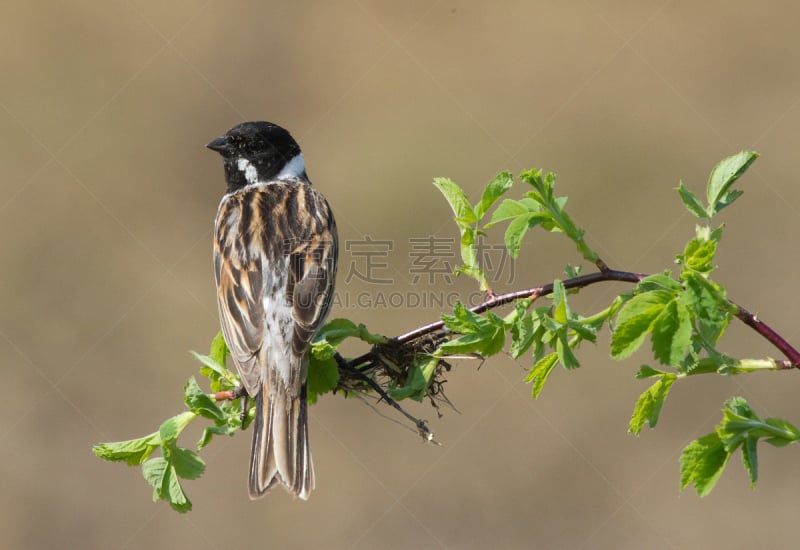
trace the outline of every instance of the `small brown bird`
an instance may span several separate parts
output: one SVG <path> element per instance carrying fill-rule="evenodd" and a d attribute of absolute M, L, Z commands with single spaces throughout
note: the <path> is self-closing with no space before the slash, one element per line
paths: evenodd
<path fill-rule="evenodd" d="M 308 438 L 306 388 L 310 341 L 324 321 L 330 307 L 337 265 L 337 233 L 333 214 L 324 196 L 312 188 L 306 173 L 303 155 L 298 144 L 284 128 L 268 122 L 246 122 L 233 128 L 206 146 L 222 155 L 227 189 L 217 211 L 214 238 L 214 263 L 222 331 L 247 393 L 256 399 L 249 481 L 249 497 L 258 498 L 278 483 L 302 499 L 307 499 L 315 483 Z"/>

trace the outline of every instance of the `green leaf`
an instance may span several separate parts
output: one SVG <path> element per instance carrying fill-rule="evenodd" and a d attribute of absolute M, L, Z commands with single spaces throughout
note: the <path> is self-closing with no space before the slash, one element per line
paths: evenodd
<path fill-rule="evenodd" d="M 226 435 L 231 436 L 240 429 L 225 425 L 227 426 L 208 426 L 204 428 L 202 435 L 197 444 L 197 449 L 200 450 L 209 444 L 212 440 L 214 435 Z"/>
<path fill-rule="evenodd" d="M 709 273 L 714 269 L 713 262 L 717 247 L 717 241 L 709 240 L 692 239 L 687 245 L 683 253 L 679 258 L 682 264 L 689 270 L 700 273 Z"/>
<path fill-rule="evenodd" d="M 190 411 L 186 411 L 163 422 L 159 429 L 159 435 L 163 443 L 175 440 L 190 422 L 191 423 L 198 415 Z"/>
<path fill-rule="evenodd" d="M 568 278 L 574 278 L 580 275 L 582 269 L 581 265 L 573 266 L 571 264 L 567 264 L 565 268 L 565 273 Z"/>
<path fill-rule="evenodd" d="M 558 361 L 558 353 L 551 353 L 538 360 L 526 377 L 525 381 L 532 384 L 532 394 L 533 398 L 537 398 L 540 394 L 551 372 Z"/>
<path fill-rule="evenodd" d="M 617 316 L 617 323 L 612 335 L 611 356 L 618 360 L 626 358 L 639 348 L 655 320 L 673 299 L 673 293 L 666 291 L 652 291 L 637 295 L 623 305 Z"/>
<path fill-rule="evenodd" d="M 195 380 L 194 375 L 187 380 L 184 389 L 184 401 L 191 411 L 204 417 L 219 422 L 225 422 L 225 417 L 223 411 L 218 407 L 214 399 L 204 393 Z"/>
<path fill-rule="evenodd" d="M 142 472 L 145 479 L 154 489 L 153 496 L 154 502 L 160 499 L 167 501 L 174 510 L 183 513 L 190 511 L 192 507 L 190 501 L 183 491 L 178 479 L 178 475 L 172 462 L 162 457 L 157 457 L 149 460 L 142 465 Z M 184 457 L 178 460 L 181 460 L 182 467 L 186 467 L 190 471 L 194 471 L 195 466 L 187 466 L 183 463 Z"/>
<path fill-rule="evenodd" d="M 488 288 L 488 283 L 484 272 L 479 265 L 476 248 L 476 230 L 472 225 L 461 226 L 461 233 L 460 252 L 463 265 L 458 267 L 455 271 L 456 275 L 464 274 L 475 279 L 479 282 L 481 292 Z"/>
<path fill-rule="evenodd" d="M 509 224 L 504 235 L 504 241 L 510 256 L 514 259 L 518 259 L 521 246 L 521 241 L 528 230 L 534 227 L 547 217 L 543 214 L 539 213 L 529 213 L 518 217 Z"/>
<path fill-rule="evenodd" d="M 528 298 L 523 300 L 518 300 L 515 304 L 515 315 L 511 327 L 512 342 L 509 350 L 513 358 L 517 359 L 523 355 L 530 347 L 534 338 L 534 326 L 533 317 L 527 311 L 532 301 Z"/>
<path fill-rule="evenodd" d="M 201 369 L 201 374 L 209 378 L 212 378 L 212 373 L 216 374 L 215 379 L 224 378 L 227 374 L 227 368 L 223 365 L 217 362 L 213 357 L 199 354 L 190 350 L 190 354 L 198 361 L 204 365 L 204 369 Z"/>
<path fill-rule="evenodd" d="M 441 315 L 446 328 L 455 333 L 466 334 L 478 331 L 486 322 L 485 318 L 468 310 L 461 301 L 457 301 L 454 307 L 454 315 Z"/>
<path fill-rule="evenodd" d="M 329 358 L 325 360 L 319 360 L 312 358 L 309 368 L 307 383 L 307 399 L 309 403 L 315 403 L 320 395 L 333 391 L 337 387 L 339 380 L 339 375 L 338 364 L 334 358 Z"/>
<path fill-rule="evenodd" d="M 326 361 L 334 357 L 338 347 L 345 339 L 354 337 L 367 343 L 372 344 L 384 343 L 388 340 L 383 336 L 369 332 L 363 324 L 356 325 L 352 320 L 341 318 L 337 318 L 326 323 L 315 336 L 311 345 L 311 353 L 313 358 L 319 361 Z"/>
<path fill-rule="evenodd" d="M 702 497 L 708 495 L 718 481 L 726 466 L 730 455 L 715 431 L 692 442 L 682 450 L 680 459 L 681 467 L 681 489 L 685 489 L 689 484 L 693 484 L 698 495 Z"/>
<path fill-rule="evenodd" d="M 678 366 L 688 351 L 691 342 L 692 328 L 691 320 L 688 310 L 676 300 L 672 300 L 662 310 L 652 323 L 652 347 L 655 358 L 665 365 Z"/>
<path fill-rule="evenodd" d="M 493 213 L 491 220 L 485 227 L 489 228 L 498 222 L 516 218 L 520 216 L 529 214 L 532 211 L 525 204 L 519 201 L 509 199 L 505 199 Z"/>
<path fill-rule="evenodd" d="M 169 460 L 178 476 L 185 479 L 197 479 L 205 472 L 205 464 L 198 454 L 186 448 L 172 447 L 169 451 Z"/>
<path fill-rule="evenodd" d="M 229 352 L 221 332 L 219 331 L 212 342 L 210 354 L 207 356 L 199 354 L 193 351 L 190 352 L 194 358 L 204 365 L 200 370 L 201 374 L 210 380 L 211 391 L 216 392 L 228 390 L 239 384 L 238 376 L 226 368 L 226 359 L 229 354 Z"/>
<path fill-rule="evenodd" d="M 668 374 L 663 371 L 655 369 L 647 365 L 641 365 L 639 370 L 635 376 L 636 379 L 645 379 L 663 375 Z"/>
<path fill-rule="evenodd" d="M 455 215 L 456 221 L 459 226 L 476 222 L 478 219 L 474 211 L 462 189 L 452 181 L 446 178 L 435 178 L 433 183 L 439 190 L 448 202 Z"/>
<path fill-rule="evenodd" d="M 727 311 L 728 303 L 725 293 L 725 289 L 701 275 L 688 273 L 685 279 L 685 292 L 682 297 L 683 301 L 691 311 L 697 322 L 698 331 L 703 340 L 712 346 L 716 344 L 728 325 L 731 316 Z"/>
<path fill-rule="evenodd" d="M 489 287 L 487 279 L 484 271 L 478 267 L 476 267 L 465 265 L 455 267 L 454 271 L 455 275 L 465 275 L 477 281 L 482 292 L 487 290 Z"/>
<path fill-rule="evenodd" d="M 186 513 L 192 509 L 192 505 L 182 488 L 179 481 L 177 473 L 173 467 L 168 467 L 165 472 L 164 479 L 164 487 L 161 492 L 165 494 L 166 499 L 172 508 L 181 513 Z"/>
<path fill-rule="evenodd" d="M 751 490 L 755 486 L 758 476 L 758 467 L 757 446 L 758 438 L 751 435 L 746 438 L 742 447 L 742 460 L 751 482 Z"/>
<path fill-rule="evenodd" d="M 683 203 L 689 211 L 691 213 L 697 217 L 702 219 L 706 219 L 709 217 L 701 202 L 695 194 L 684 186 L 683 182 L 681 181 L 678 188 L 678 192 Z"/>
<path fill-rule="evenodd" d="M 417 364 L 410 369 L 408 377 L 404 386 L 392 388 L 388 392 L 391 397 L 397 400 L 409 398 L 419 401 L 423 399 L 433 378 L 439 358 L 434 356 L 422 356 Z"/>
<path fill-rule="evenodd" d="M 566 297 L 567 294 L 562 281 L 556 278 L 553 283 L 553 295 L 552 293 L 554 307 L 553 312 L 553 317 L 556 322 L 560 324 L 566 324 L 573 316 L 569 308 Z"/>
<path fill-rule="evenodd" d="M 483 192 L 480 202 L 476 204 L 474 209 L 476 217 L 480 219 L 502 195 L 512 187 L 513 183 L 513 178 L 510 172 L 504 171 L 497 175 L 486 187 Z"/>
<path fill-rule="evenodd" d="M 463 335 L 439 346 L 436 352 L 436 356 L 470 353 L 478 353 L 485 356 L 491 356 L 501 351 L 505 341 L 505 322 L 489 311 L 485 317 L 474 313 L 465 308 L 461 302 L 457 302 L 454 308 L 454 316 L 443 315 L 442 319 L 446 327 L 453 332 Z"/>
<path fill-rule="evenodd" d="M 153 497 L 154 502 L 160 499 L 164 499 L 167 493 L 163 492 L 165 476 L 169 466 L 168 461 L 162 457 L 156 457 L 148 460 L 142 465 L 142 473 L 145 480 L 154 488 Z"/>
<path fill-rule="evenodd" d="M 388 340 L 382 335 L 369 332 L 363 323 L 356 325 L 352 320 L 341 318 L 337 318 L 326 323 L 314 337 L 314 342 L 325 341 L 336 347 L 346 338 L 355 337 L 369 344 L 377 344 L 384 343 Z"/>
<path fill-rule="evenodd" d="M 93 451 L 95 455 L 104 460 L 115 462 L 125 462 L 129 465 L 133 466 L 141 464 L 147 460 L 155 449 L 161 445 L 161 439 L 158 432 L 156 432 L 141 438 L 131 440 L 116 442 L 103 443 L 93 446 Z"/>
<path fill-rule="evenodd" d="M 676 375 L 669 373 L 663 373 L 660 378 L 641 394 L 635 406 L 628 428 L 628 432 L 638 436 L 646 421 L 651 428 L 655 428 L 658 421 L 661 409 L 673 383 L 676 379 Z"/>
<path fill-rule="evenodd" d="M 738 199 L 744 192 L 740 190 L 731 190 L 723 196 L 717 203 L 715 207 L 717 213 L 723 209 L 730 205 Z"/>
<path fill-rule="evenodd" d="M 719 372 L 721 365 L 717 358 L 706 357 L 690 365 L 685 369 L 687 375 L 692 375 L 707 374 Z"/>
<path fill-rule="evenodd" d="M 212 342 L 209 356 L 215 363 L 224 367 L 226 364 L 226 360 L 229 353 L 224 337 L 220 330 L 215 337 Z"/>
<path fill-rule="evenodd" d="M 566 369 L 573 369 L 578 368 L 580 364 L 577 358 L 574 354 L 565 334 L 561 333 L 557 339 L 556 350 L 559 361 Z"/>
<path fill-rule="evenodd" d="M 681 458 L 682 468 L 681 480 L 683 489 L 689 483 L 694 483 L 698 492 L 702 496 L 708 493 L 717 481 L 731 454 L 741 447 L 743 464 L 751 481 L 751 488 L 756 483 L 758 476 L 758 464 L 757 447 L 758 439 L 762 438 L 774 445 L 781 446 L 798 441 L 800 434 L 797 428 L 784 420 L 776 419 L 761 420 L 744 398 L 736 397 L 726 401 L 723 410 L 723 419 L 714 432 L 692 443 L 684 450 Z"/>
<path fill-rule="evenodd" d="M 637 292 L 642 293 L 649 292 L 655 290 L 664 290 L 676 293 L 681 291 L 682 289 L 680 282 L 675 280 L 667 273 L 658 273 L 644 278 L 637 284 Z"/>
<path fill-rule="evenodd" d="M 730 204 L 741 195 L 741 191 L 729 191 L 731 186 L 749 167 L 758 157 L 757 153 L 749 151 L 743 151 L 721 161 L 714 169 L 709 178 L 707 190 L 708 204 L 707 214 L 711 217 Z"/>
<path fill-rule="evenodd" d="M 777 447 L 781 447 L 794 442 L 800 441 L 800 430 L 794 425 L 786 420 L 775 418 L 768 418 L 763 422 L 775 430 L 769 431 L 773 436 L 765 438 L 765 442 Z"/>
<path fill-rule="evenodd" d="M 494 332 L 482 332 L 480 333 L 472 333 L 463 335 L 457 338 L 444 343 L 437 349 L 437 356 L 457 355 L 471 353 L 480 353 L 487 346 L 494 336 Z"/>

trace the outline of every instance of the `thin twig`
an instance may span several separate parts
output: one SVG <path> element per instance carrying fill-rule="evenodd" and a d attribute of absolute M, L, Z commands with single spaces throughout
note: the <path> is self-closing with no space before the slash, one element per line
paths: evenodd
<path fill-rule="evenodd" d="M 360 371 L 349 366 L 349 363 L 337 352 L 335 356 L 337 362 L 340 368 L 344 368 L 371 387 L 380 397 L 386 404 L 394 408 L 415 425 L 418 433 L 425 441 L 440 445 L 434 438 L 434 434 L 428 427 L 424 420 L 418 419 L 404 410 L 396 401 L 394 401 L 382 387 L 370 377 Z"/>

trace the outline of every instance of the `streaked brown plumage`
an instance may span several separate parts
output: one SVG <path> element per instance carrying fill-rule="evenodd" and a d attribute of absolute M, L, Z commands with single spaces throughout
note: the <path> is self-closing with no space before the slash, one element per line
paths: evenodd
<path fill-rule="evenodd" d="M 337 235 L 335 221 L 326 199 L 311 187 L 306 175 L 299 146 L 284 129 L 267 122 L 241 124 L 207 146 L 223 155 L 228 191 L 220 203 L 215 223 L 214 262 L 221 327 L 247 393 L 257 399 L 251 459 L 249 489 L 251 498 L 258 498 L 278 483 L 305 500 L 314 486 L 314 473 L 308 443 L 306 389 L 309 343 L 326 317 L 331 302 L 337 263 Z"/>

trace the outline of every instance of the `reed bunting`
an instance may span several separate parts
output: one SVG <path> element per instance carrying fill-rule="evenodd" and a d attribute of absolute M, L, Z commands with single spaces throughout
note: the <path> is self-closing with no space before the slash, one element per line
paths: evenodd
<path fill-rule="evenodd" d="M 268 122 L 246 122 L 233 128 L 206 146 L 222 155 L 227 189 L 220 203 L 215 221 L 214 244 L 214 262 L 221 328 L 246 392 L 257 400 L 249 475 L 250 498 L 259 498 L 278 483 L 302 499 L 307 499 L 315 483 L 308 438 L 306 388 L 310 341 L 323 322 L 330 308 L 337 265 L 337 232 L 333 215 L 325 197 L 310 186 L 300 146 L 284 128 Z"/>

